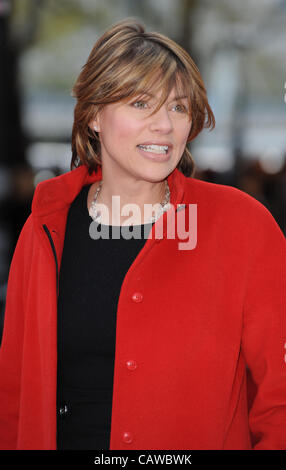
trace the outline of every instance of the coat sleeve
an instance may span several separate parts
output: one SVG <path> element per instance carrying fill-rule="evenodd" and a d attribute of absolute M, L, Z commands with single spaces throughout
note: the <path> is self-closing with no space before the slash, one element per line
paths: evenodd
<path fill-rule="evenodd" d="M 250 260 L 247 279 L 246 293 L 244 307 L 242 349 L 248 368 L 251 397 L 249 404 L 249 425 L 253 450 L 264 449 L 277 450 L 286 449 L 286 240 L 274 218 L 264 206 L 256 201 L 253 214 L 249 222 L 250 233 L 248 244 L 250 251 Z"/>
<path fill-rule="evenodd" d="M 30 268 L 30 263 L 33 245 L 32 242 L 33 235 L 31 214 L 26 221 L 19 236 L 10 266 L 7 288 L 6 301 L 4 319 L 4 326 L 0 351 L 0 448 L 5 450 L 16 449 L 17 445 L 18 416 L 19 412 L 22 354 L 24 331 L 24 324 L 25 320 L 24 315 L 24 300 L 27 290 Z"/>

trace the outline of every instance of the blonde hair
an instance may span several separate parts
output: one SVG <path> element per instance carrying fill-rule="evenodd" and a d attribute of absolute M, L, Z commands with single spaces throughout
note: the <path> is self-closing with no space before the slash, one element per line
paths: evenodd
<path fill-rule="evenodd" d="M 148 93 L 158 89 L 162 89 L 161 99 L 153 113 L 158 110 L 167 99 L 174 86 L 178 93 L 187 96 L 189 113 L 192 124 L 187 143 L 191 142 L 201 131 L 205 127 L 213 129 L 215 125 L 215 119 L 207 98 L 206 90 L 198 68 L 185 50 L 169 38 L 157 32 L 146 32 L 144 26 L 137 20 L 128 18 L 115 24 L 100 37 L 95 44 L 71 92 L 77 101 L 74 111 L 74 122 L 72 132 L 72 152 L 71 169 L 81 165 L 87 165 L 90 174 L 101 164 L 101 151 L 98 133 L 89 127 L 89 124 L 105 105 Z M 192 176 L 194 172 L 194 163 L 187 145 L 177 167 L 185 176 Z"/>

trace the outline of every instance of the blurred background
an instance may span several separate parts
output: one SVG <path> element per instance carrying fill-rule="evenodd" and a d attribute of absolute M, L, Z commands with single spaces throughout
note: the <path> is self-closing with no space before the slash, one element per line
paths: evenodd
<path fill-rule="evenodd" d="M 5 297 L 10 261 L 21 229 L 30 212 L 34 189 L 39 182 L 70 170 L 71 134 L 75 101 L 71 96 L 71 89 L 97 38 L 114 23 L 130 16 L 141 20 L 149 31 L 156 30 L 171 37 L 188 51 L 200 69 L 216 119 L 216 129 L 212 132 L 204 130 L 189 147 L 197 167 L 195 177 L 208 181 L 235 186 L 256 198 L 269 209 L 285 234 L 286 230 L 286 0 L 62 0 L 0 0 L 0 264 L 0 310 L 3 325 Z"/>

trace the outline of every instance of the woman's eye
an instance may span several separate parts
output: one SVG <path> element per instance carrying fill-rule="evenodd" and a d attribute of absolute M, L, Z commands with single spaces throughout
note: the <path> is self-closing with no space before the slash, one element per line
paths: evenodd
<path fill-rule="evenodd" d="M 138 109 L 147 109 L 148 107 L 148 102 L 142 100 L 138 100 L 138 101 L 132 103 L 132 107 L 133 106 Z M 185 113 L 187 112 L 187 108 L 183 104 L 179 104 L 179 103 L 172 107 L 173 110 L 174 108 L 176 112 L 181 113 Z"/>
<path fill-rule="evenodd" d="M 134 106 L 139 109 L 145 109 L 144 105 L 145 106 L 147 107 L 147 103 L 143 101 L 137 101 L 133 103 L 133 107 Z"/>
<path fill-rule="evenodd" d="M 179 112 L 186 112 L 187 110 L 185 106 L 180 104 L 178 104 L 173 107 L 178 109 L 175 109 Z"/>

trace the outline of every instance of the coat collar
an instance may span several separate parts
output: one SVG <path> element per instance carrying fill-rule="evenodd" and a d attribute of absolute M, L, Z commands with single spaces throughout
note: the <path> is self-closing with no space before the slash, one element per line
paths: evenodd
<path fill-rule="evenodd" d="M 86 166 L 80 166 L 73 170 L 58 176 L 39 183 L 36 187 L 32 203 L 32 214 L 35 216 L 44 216 L 65 208 L 71 204 L 78 194 L 83 186 L 94 182 L 102 178 L 101 168 L 99 167 L 97 172 L 94 172 L 90 175 Z"/>
<path fill-rule="evenodd" d="M 101 179 L 103 174 L 99 165 L 97 171 L 89 175 L 88 169 L 84 164 L 74 169 L 61 175 L 39 183 L 36 187 L 32 203 L 32 214 L 35 216 L 44 216 L 68 207 L 73 201 L 79 193 L 84 185 L 90 184 Z M 168 177 L 168 182 L 171 194 L 170 201 L 175 207 L 183 202 L 186 183 L 189 180 L 176 168 Z"/>

